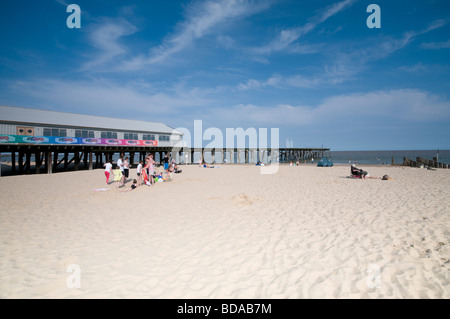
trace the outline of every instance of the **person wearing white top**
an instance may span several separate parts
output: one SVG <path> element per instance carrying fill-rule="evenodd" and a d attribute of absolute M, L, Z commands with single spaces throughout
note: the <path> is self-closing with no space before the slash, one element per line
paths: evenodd
<path fill-rule="evenodd" d="M 121 155 L 118 160 L 117 163 L 117 167 L 121 169 L 120 170 L 122 171 L 122 174 L 124 169 L 123 156 Z"/>
<path fill-rule="evenodd" d="M 143 162 L 141 161 L 140 161 L 137 167 L 137 171 L 135 172 L 137 172 L 138 180 L 138 185 L 141 185 L 142 183 L 142 172 L 143 164 L 142 166 Z"/>
<path fill-rule="evenodd" d="M 125 183 L 125 177 L 126 179 L 124 172 L 125 174 L 124 169 L 125 169 L 123 159 L 123 155 L 120 155 L 120 156 L 117 162 L 117 168 L 121 168 L 120 169 L 122 173 L 122 178 L 120 182 L 120 186 L 123 186 Z"/>

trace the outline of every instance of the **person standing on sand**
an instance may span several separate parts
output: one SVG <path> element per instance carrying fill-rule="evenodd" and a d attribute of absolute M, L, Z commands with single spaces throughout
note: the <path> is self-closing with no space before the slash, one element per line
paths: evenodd
<path fill-rule="evenodd" d="M 164 170 L 167 170 L 169 166 L 169 160 L 167 152 L 164 157 Z"/>
<path fill-rule="evenodd" d="M 125 157 L 123 164 L 124 164 L 123 175 L 124 175 L 123 177 L 123 181 L 122 185 L 125 185 L 126 182 L 128 177 L 129 177 L 129 167 L 130 169 L 129 161 L 128 157 Z"/>
<path fill-rule="evenodd" d="M 123 177 L 124 171 L 123 155 L 124 154 L 121 154 L 117 162 L 117 168 L 121 170 L 122 174 Z"/>
<path fill-rule="evenodd" d="M 148 175 L 151 185 L 154 182 L 152 177 L 155 171 L 155 165 L 156 163 L 153 158 L 153 154 L 149 154 L 148 161 Z"/>
<path fill-rule="evenodd" d="M 112 173 L 112 164 L 110 160 L 108 161 L 106 161 L 108 162 L 104 164 L 105 170 L 106 181 L 107 185 L 109 183 L 109 179 Z"/>
<path fill-rule="evenodd" d="M 140 161 L 137 167 L 137 171 L 138 181 L 137 180 L 138 185 L 142 185 L 142 175 L 143 163 L 144 162 Z"/>

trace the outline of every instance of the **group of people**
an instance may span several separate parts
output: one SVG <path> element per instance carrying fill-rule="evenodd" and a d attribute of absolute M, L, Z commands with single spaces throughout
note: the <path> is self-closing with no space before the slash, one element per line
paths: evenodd
<path fill-rule="evenodd" d="M 145 160 L 145 166 L 143 161 L 140 161 L 136 169 L 137 178 L 134 179 L 130 189 L 134 189 L 139 186 L 144 184 L 150 186 L 157 182 L 168 182 L 172 181 L 174 173 L 179 173 L 183 172 L 179 169 L 174 160 L 169 164 L 169 159 L 167 153 L 164 158 L 164 171 L 157 173 L 156 170 L 156 162 L 154 159 L 153 154 L 149 154 Z M 113 166 L 111 160 L 104 164 L 105 169 L 106 183 L 109 184 L 109 180 L 113 176 L 116 187 L 116 189 L 125 185 L 129 176 L 130 167 L 129 158 L 125 157 L 121 154 L 117 162 L 116 169 L 113 170 Z"/>

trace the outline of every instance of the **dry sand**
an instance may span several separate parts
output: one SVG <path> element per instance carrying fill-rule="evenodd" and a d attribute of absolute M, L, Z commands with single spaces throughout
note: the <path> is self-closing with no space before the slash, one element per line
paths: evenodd
<path fill-rule="evenodd" d="M 104 182 L 104 170 L 70 172 L 47 175 L 10 176 L 0 178 L 1 209 L 0 216 L 0 298 L 450 298 L 450 170 L 430 170 L 396 167 L 363 167 L 373 176 L 391 175 L 394 181 L 348 179 L 349 166 L 326 168 L 305 165 L 297 167 L 281 166 L 277 174 L 261 176 L 259 168 L 253 165 L 220 165 L 214 169 L 182 166 L 183 174 L 176 174 L 173 182 L 140 187 L 130 192 L 120 192 Z M 68 288 L 77 274 L 69 265 L 79 267 L 81 288 Z M 112 188 L 105 191 L 92 191 L 100 188 Z M 134 168 L 129 177 L 135 178 Z"/>

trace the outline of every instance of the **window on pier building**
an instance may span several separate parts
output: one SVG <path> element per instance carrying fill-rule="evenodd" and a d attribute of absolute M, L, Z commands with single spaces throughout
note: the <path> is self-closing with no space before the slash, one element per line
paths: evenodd
<path fill-rule="evenodd" d="M 138 134 L 136 133 L 124 133 L 124 139 L 135 140 L 139 139 L 138 138 Z"/>
<path fill-rule="evenodd" d="M 155 135 L 153 134 L 143 134 L 143 140 L 155 140 Z"/>
<path fill-rule="evenodd" d="M 117 134 L 116 132 L 112 132 L 104 131 L 102 132 L 101 133 L 101 138 L 106 138 L 111 139 L 109 138 L 116 139 L 117 139 Z"/>
<path fill-rule="evenodd" d="M 170 136 L 168 135 L 159 135 L 159 141 L 170 141 Z"/>
<path fill-rule="evenodd" d="M 43 135 L 46 136 L 63 137 L 67 137 L 67 131 L 66 129 L 52 128 L 44 128 Z"/>
<path fill-rule="evenodd" d="M 94 131 L 84 130 L 75 130 L 75 137 L 88 138 L 94 138 Z"/>

